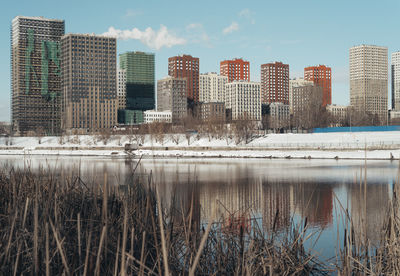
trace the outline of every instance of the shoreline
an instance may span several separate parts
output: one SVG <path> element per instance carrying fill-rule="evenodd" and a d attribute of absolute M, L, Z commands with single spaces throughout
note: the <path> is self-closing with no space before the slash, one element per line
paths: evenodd
<path fill-rule="evenodd" d="M 172 147 L 167 147 L 163 150 L 158 147 L 151 148 L 147 147 L 132 151 L 132 154 L 126 153 L 123 147 L 118 148 L 114 147 L 112 148 L 94 149 L 80 149 L 75 146 L 73 150 L 41 149 L 42 148 L 28 149 L 0 149 L 0 156 L 41 156 L 86 157 L 100 157 L 124 159 L 137 159 L 141 157 L 146 158 L 192 158 L 197 159 L 206 158 L 210 158 L 261 159 L 280 160 L 284 159 L 289 160 L 304 160 L 310 159 L 331 160 L 400 160 L 400 149 L 388 149 L 384 150 L 370 149 L 365 150 L 357 149 L 334 150 L 308 149 L 277 149 L 259 148 L 261 149 L 239 147 L 236 149 L 232 148 L 226 149 L 217 148 L 197 149 L 190 148 L 186 149 L 175 149 Z"/>

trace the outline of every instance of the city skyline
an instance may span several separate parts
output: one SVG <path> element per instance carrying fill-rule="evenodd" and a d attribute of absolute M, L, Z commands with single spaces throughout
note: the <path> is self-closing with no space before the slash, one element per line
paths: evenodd
<path fill-rule="evenodd" d="M 378 3 L 364 3 L 361 7 L 357 1 L 350 3 L 339 1 L 328 3 L 303 3 L 291 2 L 289 8 L 284 3 L 243 3 L 226 8 L 226 2 L 213 3 L 211 13 L 207 1 L 188 5 L 180 5 L 178 1 L 150 3 L 136 3 L 135 8 L 127 1 L 119 1 L 112 4 L 98 3 L 96 13 L 91 13 L 92 1 L 82 2 L 72 1 L 55 5 L 48 1 L 33 4 L 26 1 L 17 6 L 8 4 L 0 11 L 2 23 L 1 33 L 3 40 L 0 47 L 4 62 L 1 68 L 2 77 L 0 99 L 0 121 L 10 121 L 10 48 L 9 44 L 11 20 L 17 15 L 36 16 L 65 20 L 65 33 L 77 33 L 114 34 L 118 35 L 117 54 L 127 51 L 155 52 L 156 81 L 168 75 L 168 57 L 184 54 L 200 57 L 200 73 L 218 72 L 220 60 L 242 58 L 250 62 L 251 81 L 260 81 L 260 64 L 279 61 L 290 65 L 290 78 L 302 77 L 304 67 L 324 64 L 332 68 L 332 104 L 349 104 L 349 50 L 353 45 L 370 44 L 388 47 L 389 56 L 400 49 L 400 38 L 388 34 L 396 32 L 395 10 L 400 6 L 396 1 L 385 1 Z M 281 17 L 282 24 L 270 24 Z M 388 89 L 389 103 L 391 85 Z M 285 9 L 285 14 L 278 13 Z M 79 9 L 73 8 L 79 5 Z M 176 16 L 182 14 L 188 16 Z"/>

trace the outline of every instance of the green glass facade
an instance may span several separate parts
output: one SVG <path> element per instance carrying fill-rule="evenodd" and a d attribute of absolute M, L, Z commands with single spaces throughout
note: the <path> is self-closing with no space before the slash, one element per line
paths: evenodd
<path fill-rule="evenodd" d="M 143 111 L 147 110 L 151 110 L 155 108 L 155 56 L 153 53 L 135 52 L 127 52 L 119 55 L 120 61 L 120 69 L 126 70 L 126 109 L 131 110 L 139 110 Z"/>
<path fill-rule="evenodd" d="M 121 124 L 128 125 L 137 124 L 141 124 L 144 122 L 143 111 L 139 110 L 129 110 L 125 109 L 123 110 L 118 110 L 118 123 Z"/>

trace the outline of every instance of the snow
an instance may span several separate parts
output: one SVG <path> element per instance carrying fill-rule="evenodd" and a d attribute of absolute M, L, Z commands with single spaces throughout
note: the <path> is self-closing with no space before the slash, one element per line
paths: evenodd
<path fill-rule="evenodd" d="M 379 159 L 400 158 L 400 131 L 388 132 L 326 133 L 296 134 L 270 134 L 256 138 L 247 144 L 243 142 L 236 144 L 235 139 L 231 138 L 216 139 L 209 136 L 195 134 L 190 136 L 190 143 L 184 134 L 176 135 L 165 134 L 162 142 L 156 140 L 157 136 L 113 135 L 105 144 L 101 136 L 95 135 L 78 135 L 59 137 L 24 137 L 0 138 L 0 155 L 67 155 L 100 156 L 126 156 L 123 146 L 127 143 L 139 143 L 139 150 L 134 152 L 137 155 L 167 157 L 231 157 L 244 158 L 248 157 L 265 158 L 326 158 L 367 159 Z"/>

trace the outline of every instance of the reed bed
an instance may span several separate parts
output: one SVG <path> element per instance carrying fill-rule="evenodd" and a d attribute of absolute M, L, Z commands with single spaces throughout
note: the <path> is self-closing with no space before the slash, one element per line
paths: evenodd
<path fill-rule="evenodd" d="M 135 179 L 134 168 L 129 182 L 118 185 L 110 185 L 105 174 L 103 184 L 83 182 L 78 175 L 65 178 L 47 169 L 42 169 L 34 173 L 28 168 L 21 170 L 7 168 L 0 172 L 0 275 L 21 275 L 25 274 L 42 275 L 323 275 L 331 272 L 316 255 L 305 249 L 307 222 L 303 222 L 299 225 L 293 224 L 287 232 L 279 233 L 274 229 L 267 233 L 253 220 L 249 229 L 238 224 L 227 228 L 225 218 L 215 216 L 217 209 L 207 222 L 198 219 L 196 207 L 193 203 L 186 207 L 178 202 L 167 208 L 161 200 L 150 175 L 146 180 Z"/>

